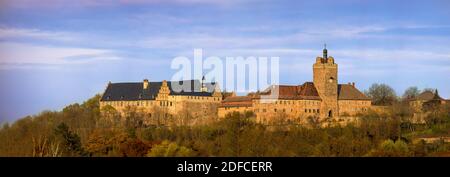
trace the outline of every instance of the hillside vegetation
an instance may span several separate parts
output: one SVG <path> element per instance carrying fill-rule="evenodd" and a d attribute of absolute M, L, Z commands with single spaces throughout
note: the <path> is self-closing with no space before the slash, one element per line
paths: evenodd
<path fill-rule="evenodd" d="M 318 128 L 309 128 L 293 124 L 289 125 L 263 125 L 255 123 L 252 113 L 242 114 L 237 113 L 229 115 L 224 119 L 203 125 L 193 126 L 166 126 L 160 125 L 146 126 L 136 122 L 143 118 L 138 114 L 130 114 L 126 117 L 121 117 L 117 114 L 111 115 L 101 115 L 99 108 L 99 94 L 81 104 L 75 104 L 65 107 L 62 111 L 56 112 L 45 111 L 37 115 L 23 118 L 11 124 L 4 124 L 0 130 L 0 156 L 123 156 L 127 157 L 158 156 L 328 156 L 437 156 L 448 155 L 450 151 L 450 145 L 441 140 L 428 143 L 416 137 L 427 135 L 449 135 L 450 125 L 450 109 L 448 105 L 438 108 L 426 118 L 426 124 L 415 125 L 407 120 L 410 115 L 401 103 L 392 104 L 390 113 L 380 114 L 371 111 L 363 115 L 359 125 L 338 126 Z M 126 121 L 114 122 L 112 117 Z"/>

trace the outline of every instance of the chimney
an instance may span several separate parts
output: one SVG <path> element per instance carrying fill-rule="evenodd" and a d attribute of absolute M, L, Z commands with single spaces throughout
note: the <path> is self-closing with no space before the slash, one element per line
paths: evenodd
<path fill-rule="evenodd" d="M 148 79 L 144 79 L 143 82 L 143 88 L 144 90 L 148 89 L 148 85 L 149 85 Z"/>
<path fill-rule="evenodd" d="M 355 82 L 352 82 L 352 86 L 355 87 Z"/>

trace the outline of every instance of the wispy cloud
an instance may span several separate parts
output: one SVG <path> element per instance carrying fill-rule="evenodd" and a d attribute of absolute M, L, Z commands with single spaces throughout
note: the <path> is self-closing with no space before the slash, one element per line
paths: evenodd
<path fill-rule="evenodd" d="M 0 0 L 0 5 L 3 5 L 0 8 L 22 8 L 45 9 L 55 9 L 65 7 L 77 8 L 104 7 L 110 6 L 133 5 L 157 5 L 161 4 L 174 5 L 181 5 L 179 6 L 188 5 L 208 5 L 222 7 L 227 7 L 249 1 L 255 1 L 253 0 L 81 0 L 77 1 L 67 0 L 39 0 L 41 1 L 33 0 Z"/>
<path fill-rule="evenodd" d="M 450 38 L 441 36 L 431 35 L 411 34 L 405 33 L 412 29 L 426 29 L 441 28 L 448 31 L 447 26 L 419 25 L 348 25 L 334 25 L 324 29 L 298 26 L 284 27 L 282 28 L 290 28 L 290 32 L 285 32 L 281 34 L 273 33 L 256 33 L 258 32 L 277 31 L 277 29 L 272 29 L 266 26 L 259 26 L 257 27 L 247 26 L 216 28 L 203 27 L 199 26 L 191 27 L 196 30 L 183 29 L 183 31 L 175 31 L 169 30 L 156 36 L 148 36 L 135 43 L 140 47 L 158 49 L 176 49 L 200 47 L 215 48 L 275 48 L 305 44 L 319 44 L 328 41 L 339 44 L 353 40 L 354 42 L 371 40 L 375 43 L 390 41 L 407 44 L 408 46 L 421 45 L 416 40 L 423 40 L 439 44 L 446 43 Z M 395 33 L 385 33 L 394 30 L 400 31 Z M 311 26 L 321 26 L 316 24 L 311 24 Z M 228 33 L 222 32 L 227 30 Z M 249 31 L 253 33 L 245 33 Z"/>
<path fill-rule="evenodd" d="M 346 26 L 332 27 L 323 29 L 323 28 L 308 29 L 304 31 L 306 33 L 312 35 L 325 35 L 328 37 L 354 37 L 358 35 L 367 34 L 365 33 L 381 32 L 387 30 L 388 28 L 384 26 L 374 25 L 369 25 L 365 26 L 350 26 L 344 27 Z"/>
<path fill-rule="evenodd" d="M 163 37 L 165 36 L 157 37 L 150 37 L 138 43 L 141 47 L 148 48 L 160 48 L 164 49 L 171 48 L 183 48 L 187 49 L 199 47 L 218 48 L 235 48 L 260 46 L 264 45 L 275 44 L 281 42 L 282 38 L 268 37 L 259 37 L 261 38 L 253 37 L 242 37 L 234 36 L 236 37 L 228 36 L 218 36 L 199 34 L 193 34 L 195 35 L 179 36 L 171 36 Z"/>
<path fill-rule="evenodd" d="M 100 61 L 107 61 L 120 60 L 120 57 L 110 50 L 99 49 L 83 48 L 78 48 L 47 46 L 39 46 L 28 44 L 2 42 L 0 45 L 0 62 L 6 69 L 8 65 L 15 66 L 23 64 L 24 65 L 29 65 L 36 64 L 37 66 L 42 65 L 49 65 L 72 64 L 79 64 L 90 63 Z"/>
<path fill-rule="evenodd" d="M 128 4 L 182 4 L 180 5 L 189 4 L 201 4 L 220 5 L 230 5 L 244 2 L 249 1 L 251 0 L 121 0 L 118 2 Z"/>
<path fill-rule="evenodd" d="M 77 40 L 77 36 L 75 34 L 67 32 L 55 31 L 46 31 L 38 29 L 19 28 L 1 27 L 0 28 L 0 39 L 23 39 L 21 38 L 34 39 L 52 40 L 61 41 L 73 41 Z"/>

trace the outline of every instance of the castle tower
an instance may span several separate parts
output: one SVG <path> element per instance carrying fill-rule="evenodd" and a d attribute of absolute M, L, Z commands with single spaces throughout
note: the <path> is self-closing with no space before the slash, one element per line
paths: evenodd
<path fill-rule="evenodd" d="M 321 97 L 322 101 L 320 109 L 320 118 L 332 118 L 338 116 L 338 103 L 337 99 L 338 95 L 338 79 L 337 75 L 338 67 L 334 60 L 333 56 L 328 57 L 326 46 L 323 50 L 323 57 L 317 57 L 315 62 L 313 66 L 313 81 L 316 88 L 320 97 Z"/>

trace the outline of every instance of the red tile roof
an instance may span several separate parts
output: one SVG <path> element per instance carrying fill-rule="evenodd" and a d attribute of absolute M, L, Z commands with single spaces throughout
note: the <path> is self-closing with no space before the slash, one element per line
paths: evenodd
<path fill-rule="evenodd" d="M 301 99 L 316 100 L 320 100 L 320 98 L 316 89 L 313 83 L 311 82 L 306 82 L 302 85 L 296 85 L 298 86 L 290 85 L 279 85 L 270 87 L 260 94 L 261 95 L 268 95 L 272 93 L 273 90 L 275 92 L 278 91 L 278 98 L 281 99 L 292 99 L 297 100 Z"/>
<path fill-rule="evenodd" d="M 321 100 L 319 95 L 313 82 L 306 82 L 301 85 L 274 85 L 268 88 L 262 92 L 249 94 L 248 96 L 241 96 L 229 97 L 222 101 L 222 106 L 238 106 L 240 105 L 251 106 L 251 99 L 259 99 L 263 96 L 269 96 L 274 90 L 274 92 L 278 91 L 278 99 L 293 100 Z M 338 84 L 338 100 L 371 100 L 351 84 Z"/>
<path fill-rule="evenodd" d="M 349 84 L 339 84 L 338 87 L 338 100 L 371 100 L 370 98 L 366 96 L 355 87 L 353 85 Z"/>
<path fill-rule="evenodd" d="M 248 96 L 231 96 L 233 97 L 228 97 L 223 100 L 221 106 L 224 107 L 243 107 L 247 106 L 248 107 L 252 106 L 252 97 Z"/>

